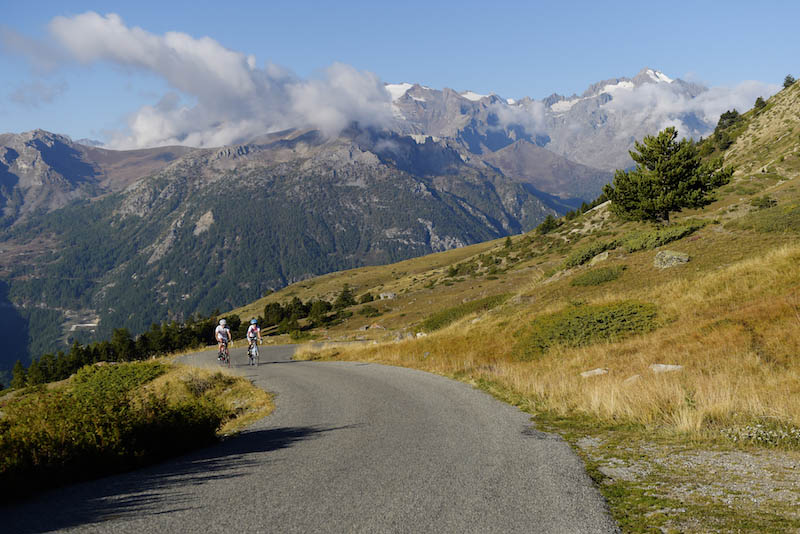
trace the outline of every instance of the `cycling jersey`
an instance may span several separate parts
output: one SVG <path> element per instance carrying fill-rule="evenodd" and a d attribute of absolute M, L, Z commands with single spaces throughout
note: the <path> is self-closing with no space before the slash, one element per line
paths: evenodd
<path fill-rule="evenodd" d="M 246 334 L 248 339 L 251 340 L 255 339 L 256 337 L 260 337 L 260 330 L 258 326 L 254 324 L 251 324 L 248 329 Z"/>
<path fill-rule="evenodd" d="M 215 332 L 215 338 L 218 339 L 222 338 L 223 341 L 227 341 L 230 340 L 230 330 L 226 327 L 221 325 L 217 325 Z"/>

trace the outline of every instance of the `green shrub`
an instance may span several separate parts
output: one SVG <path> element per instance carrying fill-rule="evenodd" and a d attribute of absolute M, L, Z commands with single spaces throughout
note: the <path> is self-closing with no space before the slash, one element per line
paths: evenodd
<path fill-rule="evenodd" d="M 531 325 L 518 333 L 519 339 L 513 353 L 518 360 L 529 361 L 535 359 L 555 345 L 583 346 L 602 341 L 613 341 L 634 334 L 648 332 L 656 327 L 657 308 L 652 304 L 633 301 L 624 301 L 602 305 L 574 305 L 558 312 L 537 317 Z"/>
<path fill-rule="evenodd" d="M 224 409 L 208 398 L 198 397 L 176 402 L 144 390 L 140 387 L 165 371 L 165 365 L 148 362 L 83 368 L 69 386 L 55 389 L 38 386 L 7 402 L 3 407 L 4 416 L 0 421 L 0 492 L 3 497 L 21 496 L 42 488 L 128 469 L 184 451 L 215 439 L 217 430 L 226 414 Z"/>
<path fill-rule="evenodd" d="M 377 317 L 383 314 L 375 306 L 367 305 L 360 309 L 358 313 L 367 317 Z"/>
<path fill-rule="evenodd" d="M 625 268 L 624 266 L 615 266 L 611 267 L 604 267 L 592 270 L 574 277 L 570 283 L 573 286 L 596 286 L 617 279 Z"/>
<path fill-rule="evenodd" d="M 751 200 L 751 205 L 757 209 L 765 209 L 773 207 L 777 205 L 777 201 L 769 196 L 765 195 L 761 197 L 756 197 Z"/>
<path fill-rule="evenodd" d="M 430 332 L 442 328 L 472 313 L 483 311 L 487 311 L 505 302 L 511 296 L 508 294 L 502 294 L 468 302 L 455 307 L 449 308 L 436 313 L 430 316 L 424 320 L 421 326 L 421 331 Z"/>
<path fill-rule="evenodd" d="M 581 265 L 587 262 L 597 255 L 607 250 L 613 249 L 617 247 L 617 241 L 611 241 L 609 242 L 597 242 L 581 248 L 575 251 L 566 258 L 564 265 L 565 268 L 569 268 Z"/>
<path fill-rule="evenodd" d="M 687 223 L 673 225 L 648 231 L 634 232 L 625 236 L 622 241 L 623 246 L 626 251 L 630 253 L 642 250 L 649 250 L 683 238 L 693 233 L 699 229 L 705 226 L 706 222 L 696 221 L 692 221 Z"/>

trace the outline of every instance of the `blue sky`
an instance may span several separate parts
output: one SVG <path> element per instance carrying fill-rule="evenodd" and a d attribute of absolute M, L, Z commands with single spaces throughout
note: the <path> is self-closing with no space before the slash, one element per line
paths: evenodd
<path fill-rule="evenodd" d="M 356 2 L 157 2 L 11 2 L 4 6 L 0 29 L 0 131 L 20 132 L 38 127 L 79 137 L 108 138 L 110 132 L 128 129 L 135 114 L 144 106 L 154 106 L 172 91 L 184 106 L 193 106 L 199 97 L 185 86 L 181 89 L 161 71 L 109 55 L 100 55 L 82 63 L 76 60 L 75 51 L 60 56 L 51 52 L 66 49 L 48 27 L 55 16 L 71 18 L 89 11 L 118 14 L 126 28 L 140 28 L 150 36 L 161 37 L 168 32 L 181 32 L 195 39 L 210 37 L 221 47 L 255 57 L 255 65 L 262 69 L 269 62 L 291 71 L 297 79 L 331 79 L 330 66 L 338 62 L 387 82 L 416 82 L 436 88 L 448 87 L 516 98 L 527 96 L 540 99 L 554 92 L 566 95 L 583 92 L 590 83 L 618 76 L 632 76 L 645 66 L 710 86 L 731 86 L 748 79 L 780 84 L 787 73 L 800 74 L 800 33 L 796 29 L 800 14 L 799 2 L 633 2 L 494 2 L 372 1 Z M 23 53 L 40 46 L 52 48 L 40 54 Z"/>

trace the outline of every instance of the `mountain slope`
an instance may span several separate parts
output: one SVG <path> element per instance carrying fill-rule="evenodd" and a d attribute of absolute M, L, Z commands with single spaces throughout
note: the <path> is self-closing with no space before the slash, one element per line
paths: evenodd
<path fill-rule="evenodd" d="M 60 340 L 87 338 L 79 324 L 91 324 L 99 337 L 108 337 L 113 328 L 126 327 L 136 333 L 165 318 L 181 320 L 192 313 L 207 313 L 241 304 L 270 290 L 318 274 L 368 264 L 385 263 L 480 242 L 530 229 L 554 209 L 543 202 L 532 188 L 512 181 L 479 160 L 472 161 L 456 149 L 430 140 L 421 144 L 408 137 L 353 129 L 337 139 L 327 139 L 313 131 L 294 131 L 265 137 L 260 143 L 190 151 L 151 175 L 117 191 L 20 220 L 0 236 L 0 247 L 11 252 L 0 259 L 0 270 L 10 285 L 9 298 L 18 310 L 51 310 L 47 324 L 62 323 L 64 314 L 76 317 Z M 108 156 L 102 163 L 117 172 L 115 181 L 93 181 L 94 186 L 110 183 L 119 188 L 125 181 L 122 164 Z M 19 354 L 4 360 L 8 367 Z M 32 332 L 43 327 L 32 323 Z"/>
<path fill-rule="evenodd" d="M 39 130 L 18 134 L 0 134 L 0 223 L 7 225 L 34 212 L 45 212 L 60 208 L 75 200 L 95 197 L 105 193 L 122 190 L 134 181 L 164 167 L 171 161 L 193 149 L 185 147 L 168 147 L 131 151 L 112 151 L 73 143 L 68 137 Z"/>
<path fill-rule="evenodd" d="M 483 160 L 501 170 L 503 174 L 517 181 L 530 184 L 544 192 L 562 198 L 594 199 L 600 196 L 603 186 L 613 180 L 613 173 L 599 170 L 575 163 L 529 141 L 522 139 L 494 152 L 482 156 Z"/>

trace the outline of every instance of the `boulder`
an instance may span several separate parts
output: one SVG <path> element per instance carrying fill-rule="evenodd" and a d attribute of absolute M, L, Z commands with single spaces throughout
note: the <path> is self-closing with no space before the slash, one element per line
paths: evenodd
<path fill-rule="evenodd" d="M 683 264 L 688 262 L 690 258 L 688 254 L 685 253 L 667 250 L 664 250 L 657 253 L 654 259 L 654 265 L 656 268 L 663 269 L 673 267 L 677 265 Z"/>
<path fill-rule="evenodd" d="M 609 251 L 605 251 L 593 257 L 589 263 L 590 267 L 600 262 L 607 260 L 609 257 Z"/>
<path fill-rule="evenodd" d="M 591 370 L 582 372 L 581 375 L 584 378 L 606 374 L 608 373 L 608 369 L 602 368 L 599 368 Z"/>
<path fill-rule="evenodd" d="M 654 363 L 649 366 L 651 370 L 655 373 L 659 373 L 679 371 L 684 367 L 680 365 L 664 364 L 660 364 Z"/>

